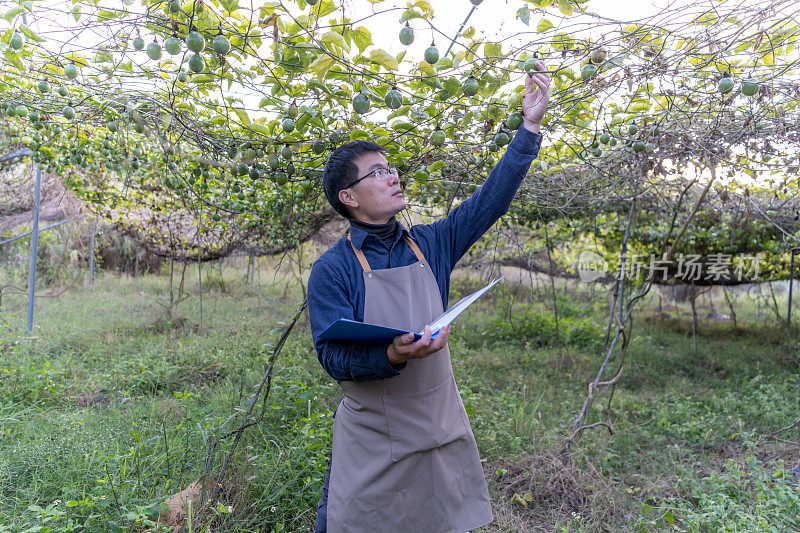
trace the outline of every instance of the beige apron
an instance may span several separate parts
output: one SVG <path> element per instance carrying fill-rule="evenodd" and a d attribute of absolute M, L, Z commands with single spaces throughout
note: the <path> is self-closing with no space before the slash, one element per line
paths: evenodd
<path fill-rule="evenodd" d="M 388 379 L 363 382 L 340 381 L 344 396 L 337 410 L 334 423 L 331 472 L 327 510 L 327 529 L 329 533 L 389 532 L 430 533 L 461 533 L 491 523 L 492 516 L 487 487 L 474 437 L 452 373 L 449 349 L 445 348 L 424 359 L 411 360 L 399 375 Z M 416 243 L 405 237 L 419 261 L 409 266 L 372 271 L 362 251 L 353 248 L 364 270 L 365 298 L 364 321 L 417 332 L 443 312 L 440 292 L 434 275 Z"/>

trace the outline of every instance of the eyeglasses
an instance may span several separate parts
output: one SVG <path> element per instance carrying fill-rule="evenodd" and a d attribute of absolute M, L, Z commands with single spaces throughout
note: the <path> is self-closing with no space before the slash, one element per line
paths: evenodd
<path fill-rule="evenodd" d="M 373 175 L 374 175 L 376 179 L 388 181 L 390 177 L 398 177 L 398 173 L 397 169 L 393 167 L 387 168 L 377 168 L 368 173 L 364 176 L 358 179 L 351 184 L 347 188 L 353 187 L 361 181 Z"/>

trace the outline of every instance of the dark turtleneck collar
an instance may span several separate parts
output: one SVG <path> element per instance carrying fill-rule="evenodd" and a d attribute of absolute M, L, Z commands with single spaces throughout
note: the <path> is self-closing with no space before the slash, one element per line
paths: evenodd
<path fill-rule="evenodd" d="M 359 229 L 367 233 L 375 235 L 383 241 L 387 248 L 390 248 L 395 238 L 397 232 L 399 228 L 399 224 L 396 218 L 392 218 L 389 222 L 382 224 L 373 224 L 367 223 L 354 219 L 349 219 L 351 226 Z"/>

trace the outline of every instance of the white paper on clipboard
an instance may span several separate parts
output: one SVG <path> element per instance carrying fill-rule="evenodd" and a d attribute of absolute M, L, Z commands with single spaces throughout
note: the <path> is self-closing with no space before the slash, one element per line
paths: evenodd
<path fill-rule="evenodd" d="M 448 325 L 462 312 L 487 291 L 500 281 L 504 276 L 499 277 L 481 289 L 463 298 L 444 313 L 438 317 L 429 325 L 432 334 L 431 338 L 435 338 L 441 328 Z M 424 335 L 424 328 L 418 335 Z"/>

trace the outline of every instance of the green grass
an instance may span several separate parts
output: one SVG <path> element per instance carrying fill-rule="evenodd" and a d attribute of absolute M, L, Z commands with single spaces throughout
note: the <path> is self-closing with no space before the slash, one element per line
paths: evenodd
<path fill-rule="evenodd" d="M 738 327 L 703 318 L 694 354 L 688 305 L 666 306 L 672 318 L 660 315 L 652 296 L 637 317 L 626 359 L 627 368 L 609 403 L 607 391 L 600 393 L 587 421 L 612 420 L 614 436 L 602 428 L 586 432 L 563 465 L 558 453 L 603 355 L 606 295 L 578 286 L 558 288 L 558 328 L 548 292 L 494 291 L 458 320 L 451 341 L 455 373 L 486 467 L 497 521 L 485 531 L 596 531 L 600 530 L 787 531 L 800 528 L 798 489 L 786 472 L 800 463 L 799 448 L 760 437 L 798 418 L 798 332 L 788 335 L 769 310 L 740 295 L 737 302 Z M 161 501 L 184 488 L 205 471 L 209 442 L 235 424 L 230 417 L 246 400 L 263 373 L 272 344 L 301 299 L 299 287 L 283 288 L 284 277 L 261 274 L 268 282 L 251 292 L 242 279 L 244 271 L 227 267 L 223 277 L 216 270 L 204 287 L 202 329 L 196 283 L 186 285 L 191 294 L 168 320 L 155 300 L 164 301 L 167 278 L 102 276 L 93 287 L 77 286 L 58 297 L 39 299 L 33 336 L 24 335 L 24 300 L 21 295 L 4 295 L 0 324 L 0 531 L 98 531 L 151 529 Z M 341 392 L 318 364 L 306 323 L 299 324 L 282 351 L 263 422 L 247 431 L 238 448 L 214 521 L 214 531 L 311 531 L 330 446 L 332 414 Z M 455 280 L 451 302 L 476 284 Z M 213 472 L 219 466 L 221 453 L 215 454 Z M 796 441 L 797 430 L 781 435 Z"/>

